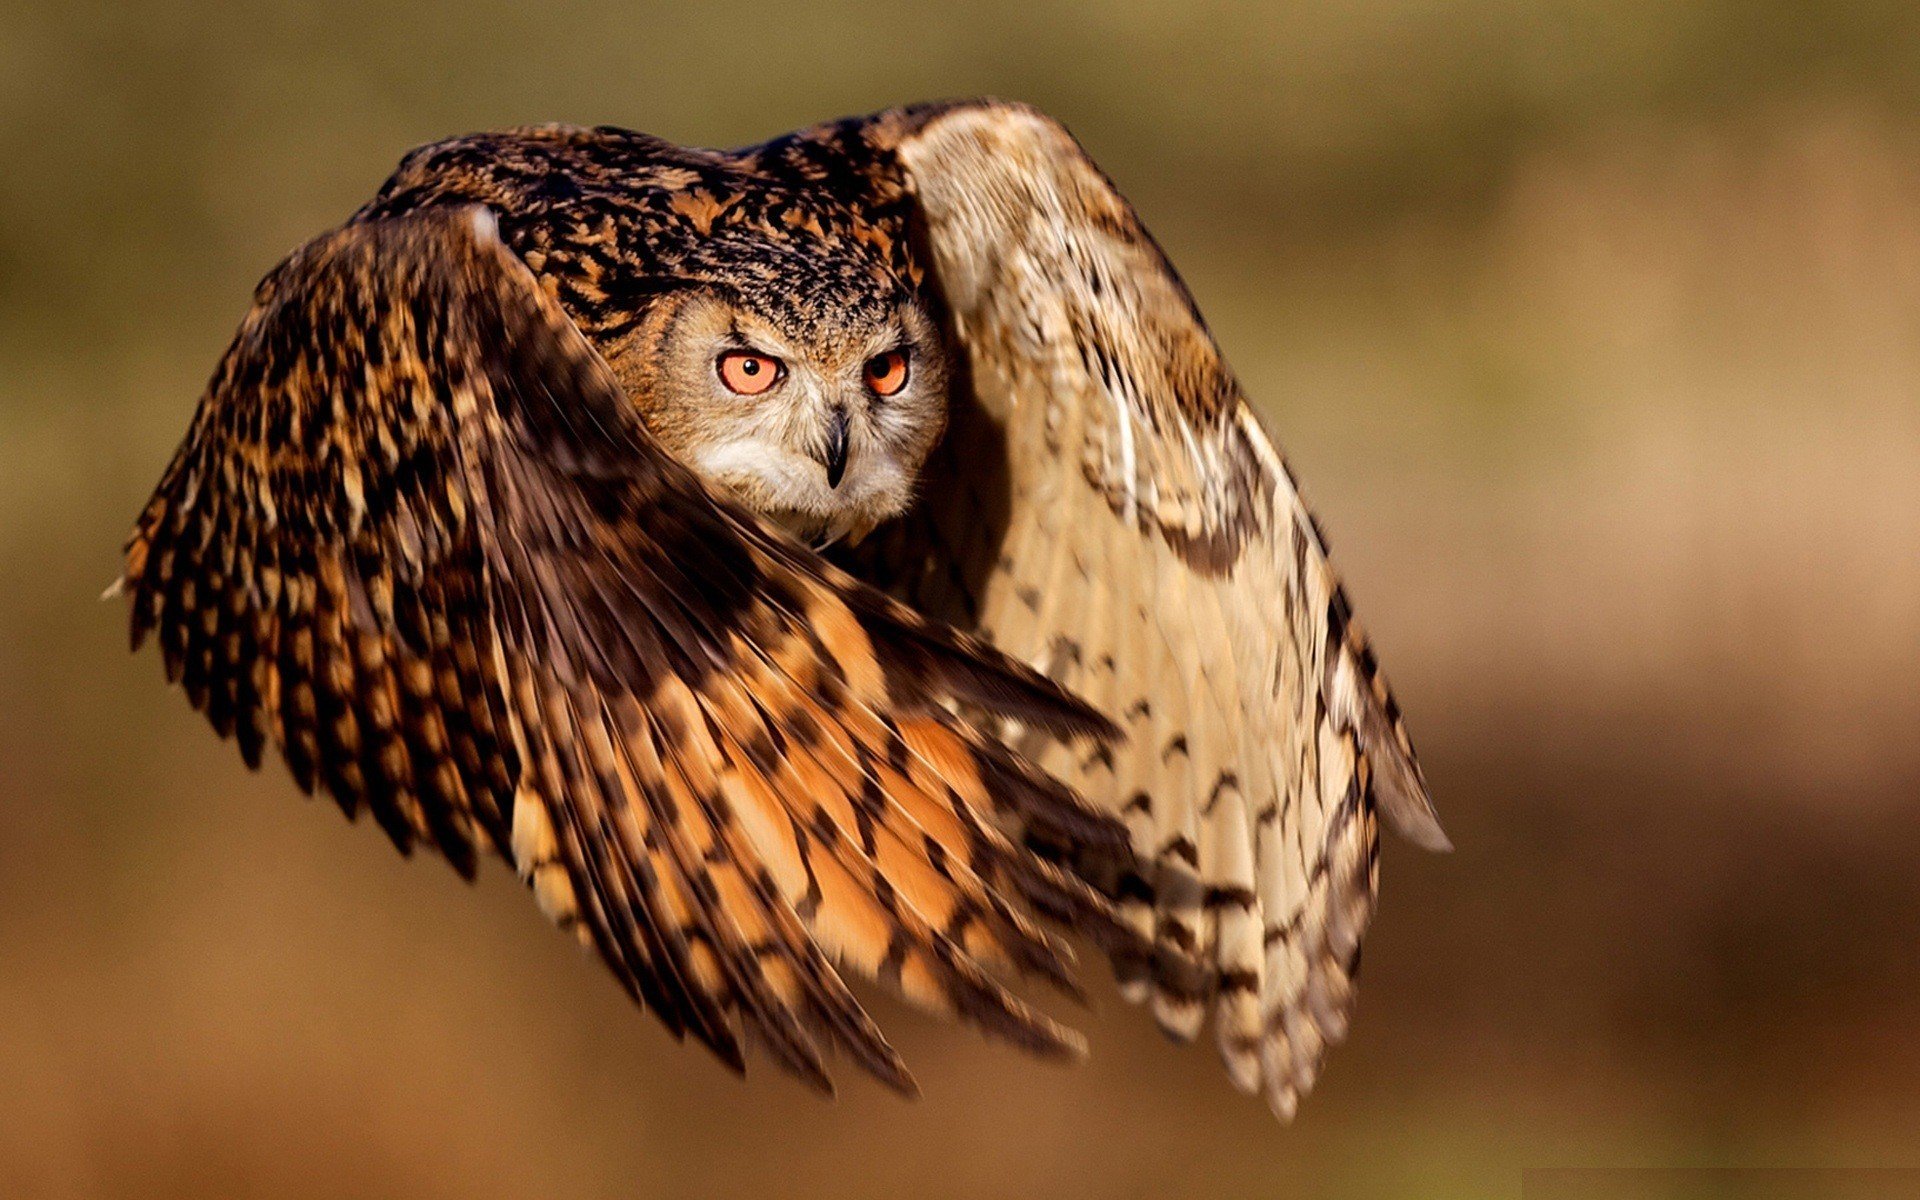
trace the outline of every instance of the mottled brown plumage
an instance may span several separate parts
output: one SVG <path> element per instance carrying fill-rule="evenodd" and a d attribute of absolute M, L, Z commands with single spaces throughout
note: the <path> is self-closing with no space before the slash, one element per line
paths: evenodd
<path fill-rule="evenodd" d="M 1171 1033 L 1192 1037 L 1210 1009 L 1232 1078 L 1288 1116 L 1344 1025 L 1376 877 L 1376 810 L 1424 845 L 1444 845 L 1393 701 L 1326 562 L 1323 543 L 1177 277 L 1118 194 L 1059 126 L 1027 108 L 987 102 L 917 107 L 824 126 L 739 152 L 691 150 L 622 130 L 548 127 L 461 138 L 414 151 L 369 205 L 269 274 L 126 551 L 135 643 L 156 629 L 169 672 L 253 765 L 274 744 L 300 783 L 372 814 L 402 851 L 425 842 L 469 875 L 484 844 L 514 861 L 549 914 L 598 951 L 635 998 L 739 1067 L 746 1039 L 823 1089 L 830 1047 L 901 1089 L 911 1080 L 840 978 L 847 967 L 1039 1052 L 1073 1051 L 1079 1041 L 1005 988 L 1009 968 L 1073 989 L 1068 949 L 1043 921 L 1088 935 Z M 783 421 L 711 385 L 712 348 L 779 338 L 795 374 Z M 913 354 L 917 374 L 897 396 L 858 390 L 861 359 L 894 345 Z M 829 411 L 851 476 L 810 465 Z M 782 530 L 866 540 L 827 559 Z"/>

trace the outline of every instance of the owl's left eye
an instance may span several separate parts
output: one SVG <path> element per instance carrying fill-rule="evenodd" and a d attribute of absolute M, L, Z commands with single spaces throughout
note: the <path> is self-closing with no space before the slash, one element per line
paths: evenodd
<path fill-rule="evenodd" d="M 750 396 L 761 394 L 773 386 L 784 372 L 784 367 L 777 358 L 748 351 L 730 351 L 721 355 L 716 362 L 716 371 L 724 385 L 734 393 Z"/>
<path fill-rule="evenodd" d="M 866 362 L 863 373 L 866 384 L 875 395 L 885 397 L 897 394 L 905 385 L 909 376 L 909 365 L 906 351 L 896 349 L 875 356 Z"/>

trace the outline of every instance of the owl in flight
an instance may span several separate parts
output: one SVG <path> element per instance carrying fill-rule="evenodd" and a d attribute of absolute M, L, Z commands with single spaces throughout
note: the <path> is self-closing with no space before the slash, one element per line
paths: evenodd
<path fill-rule="evenodd" d="M 134 645 L 156 631 L 168 674 L 253 766 L 274 746 L 300 785 L 372 816 L 401 851 L 429 845 L 470 878 L 482 847 L 510 860 L 554 920 L 595 951 L 637 1001 L 741 1070 L 747 1042 L 823 1091 L 833 1051 L 906 1093 L 913 1079 L 844 981 L 861 975 L 1039 1054 L 1078 1055 L 1082 1041 L 1007 989 L 1009 975 L 1032 974 L 1074 992 L 1069 931 L 1110 958 L 1122 989 L 1181 1040 L 1211 1027 L 1232 1081 L 1288 1118 L 1346 1025 L 1377 882 L 1377 814 L 1422 847 L 1446 847 L 1396 706 L 1327 560 L 1324 541 L 1180 280 L 1132 209 L 1060 124 L 1022 105 L 969 101 L 912 107 L 820 126 L 734 152 L 691 149 L 621 129 L 544 126 L 458 138 L 413 150 L 370 203 L 267 275 L 125 551 Z"/>

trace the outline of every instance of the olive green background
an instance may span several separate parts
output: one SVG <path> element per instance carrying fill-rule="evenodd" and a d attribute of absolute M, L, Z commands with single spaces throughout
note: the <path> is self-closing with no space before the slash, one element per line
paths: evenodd
<path fill-rule="evenodd" d="M 741 4 L 119 4 L 0 1 L 0 1192 L 9 1196 L 1517 1196 L 1525 1166 L 1915 1165 L 1920 1115 L 1920 34 L 1910 2 L 1383 0 L 1245 7 L 1213 3 Z M 847 1073 L 832 1105 L 761 1069 L 744 1084 L 667 1037 L 545 922 L 497 863 L 470 889 L 433 860 L 407 861 L 272 770 L 253 777 L 124 642 L 123 611 L 94 600 L 256 278 L 299 241 L 345 216 L 416 142 L 537 119 L 620 123 L 696 144 L 740 144 L 822 118 L 968 92 L 1030 99 L 1070 124 L 1163 240 L 1300 474 L 1405 705 L 1457 853 L 1433 858 L 1389 841 L 1355 1031 L 1290 1129 L 1231 1091 L 1209 1050 L 1171 1047 L 1092 970 L 1094 1058 L 1075 1070 L 1036 1064 L 881 999 L 875 1004 L 927 1091 L 910 1105 Z"/>

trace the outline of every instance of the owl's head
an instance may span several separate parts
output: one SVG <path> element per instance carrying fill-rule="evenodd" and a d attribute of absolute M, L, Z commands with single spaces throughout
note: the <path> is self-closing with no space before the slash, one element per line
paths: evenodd
<path fill-rule="evenodd" d="M 816 293 L 795 304 L 768 305 L 726 285 L 704 284 L 677 289 L 650 304 L 626 352 L 613 362 L 652 431 L 677 458 L 719 490 L 806 541 L 822 542 L 865 532 L 906 510 L 925 459 L 945 427 L 948 367 L 938 329 L 919 301 L 908 292 Z"/>
<path fill-rule="evenodd" d="M 851 240 L 771 240 L 762 228 L 710 231 L 668 287 L 649 300 L 609 361 L 659 442 L 708 483 L 803 540 L 819 543 L 860 535 L 907 510 L 927 455 L 947 425 L 947 355 L 939 330 L 920 295 L 866 247 Z"/>

